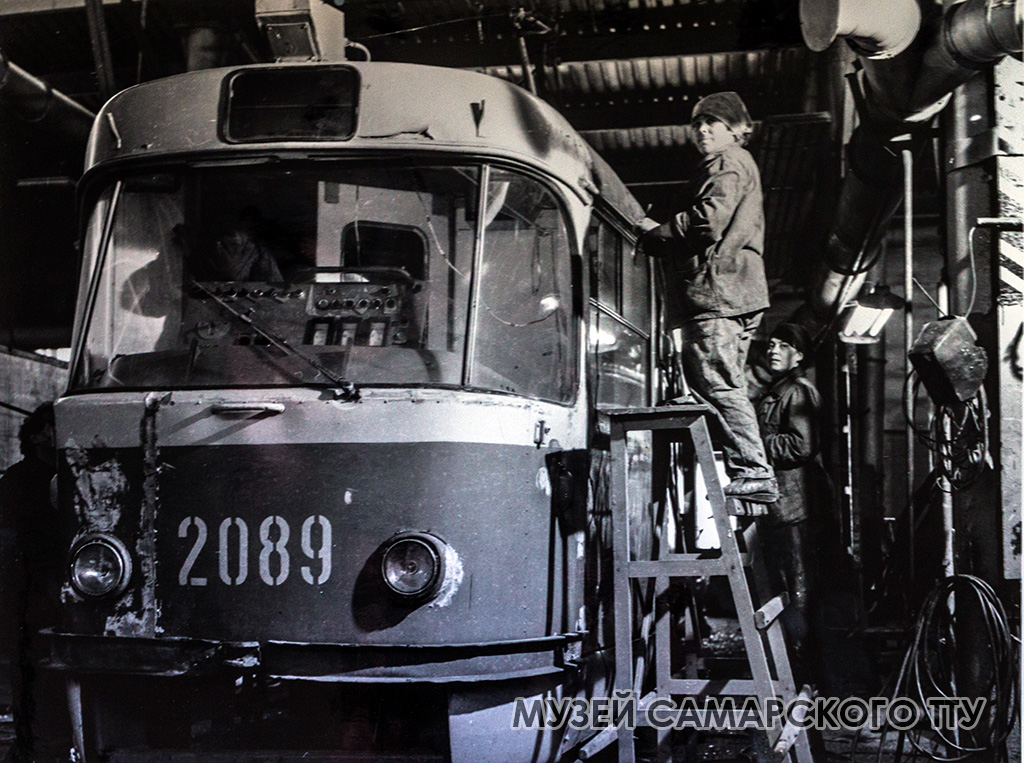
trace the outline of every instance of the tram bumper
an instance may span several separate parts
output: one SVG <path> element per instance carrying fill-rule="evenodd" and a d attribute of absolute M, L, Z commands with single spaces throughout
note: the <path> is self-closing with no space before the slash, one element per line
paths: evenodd
<path fill-rule="evenodd" d="M 99 759 L 124 763 L 273 760 L 375 760 L 450 763 L 496 763 L 554 761 L 573 741 L 563 728 L 513 727 L 517 703 L 561 696 L 581 677 L 573 660 L 580 642 L 577 634 L 503 643 L 405 647 L 277 642 L 224 642 L 185 638 L 132 638 L 42 631 L 44 666 L 67 677 L 69 706 L 79 708 L 72 722 L 84 763 Z"/>
<path fill-rule="evenodd" d="M 346 683 L 433 683 L 497 681 L 562 675 L 575 669 L 574 660 L 582 634 L 571 634 L 518 641 L 485 644 L 386 646 L 355 644 L 326 644 L 277 641 L 255 642 L 226 642 L 191 638 L 169 637 L 152 638 L 74 634 L 45 630 L 40 635 L 44 642 L 42 667 L 72 674 L 107 674 L 161 676 L 207 676 L 223 673 L 255 674 L 272 679 Z"/>

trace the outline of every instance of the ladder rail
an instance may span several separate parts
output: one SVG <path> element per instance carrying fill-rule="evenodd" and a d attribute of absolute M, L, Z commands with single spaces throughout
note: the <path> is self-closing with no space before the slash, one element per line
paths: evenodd
<path fill-rule="evenodd" d="M 722 695 L 795 698 L 796 692 L 779 615 L 785 603 L 784 597 L 770 597 L 764 562 L 757 547 L 756 529 L 734 530 L 727 501 L 716 468 L 712 443 L 705 418 L 711 411 L 704 405 L 609 411 L 611 459 L 610 501 L 612 518 L 615 667 L 614 690 L 639 695 L 650 667 L 645 659 L 653 637 L 654 687 L 647 697 L 678 695 Z M 672 675 L 671 660 L 673 613 L 670 606 L 659 613 L 658 604 L 668 591 L 670 579 L 701 577 L 712 575 L 727 577 L 736 608 L 752 678 L 746 679 L 707 680 L 693 677 L 677 678 Z M 664 493 L 667 480 L 659 470 L 674 468 L 669 450 L 688 436 L 710 501 L 722 552 L 716 556 L 703 553 L 677 553 L 667 550 L 668 510 Z M 630 431 L 652 432 L 652 491 L 664 502 L 657 514 L 658 529 L 653 528 L 652 559 L 632 560 L 632 537 L 628 507 L 629 473 L 627 438 Z M 813 763 L 806 731 L 789 727 L 769 729 L 768 742 L 780 756 L 791 755 L 799 763 Z M 634 655 L 633 588 L 643 578 L 655 584 L 649 612 L 642 610 L 643 622 L 639 655 Z M 635 763 L 633 729 L 621 726 L 613 730 L 618 739 L 618 763 Z M 658 729 L 658 760 L 669 760 L 669 729 Z M 758 600 L 766 606 L 756 609 L 746 571 L 749 565 Z M 744 539 L 744 552 L 740 550 L 737 534 Z"/>

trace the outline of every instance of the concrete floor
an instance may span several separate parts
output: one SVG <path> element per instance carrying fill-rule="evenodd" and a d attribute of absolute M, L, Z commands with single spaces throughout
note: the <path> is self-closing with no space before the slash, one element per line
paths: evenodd
<path fill-rule="evenodd" d="M 823 647 L 827 652 L 827 674 L 819 677 L 819 693 L 825 694 L 821 687 L 827 685 L 830 691 L 845 692 L 855 688 L 860 696 L 870 696 L 884 680 L 876 677 L 898 658 L 898 640 L 893 634 L 877 630 L 858 635 L 847 632 L 825 635 Z M 673 743 L 675 763 L 754 763 L 753 742 L 747 734 L 699 733 L 676 733 Z M 883 748 L 882 761 L 893 761 L 896 757 L 897 737 L 891 733 L 883 740 L 879 733 L 824 732 L 814 744 L 815 763 L 874 763 L 878 758 L 879 747 Z M 708 651 L 719 657 L 743 657 L 743 643 L 737 620 L 726 617 L 712 617 L 707 620 L 712 629 L 708 637 Z M 0 658 L 0 762 L 6 759 L 13 741 L 13 725 L 10 713 L 9 665 Z M 1022 761 L 1019 722 L 1008 744 L 1010 761 Z M 617 759 L 613 746 L 596 759 L 597 763 L 613 763 Z M 646 754 L 641 744 L 637 761 L 653 763 L 653 755 Z M 912 755 L 912 749 L 907 745 L 904 755 Z M 837 693 L 829 696 L 851 696 Z M 979 757 L 975 760 L 991 759 Z"/>

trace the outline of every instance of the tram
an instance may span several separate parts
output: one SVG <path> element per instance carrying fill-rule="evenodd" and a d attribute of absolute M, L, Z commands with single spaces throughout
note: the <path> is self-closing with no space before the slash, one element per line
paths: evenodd
<path fill-rule="evenodd" d="M 609 696 L 613 672 L 607 408 L 647 406 L 654 386 L 654 288 L 647 259 L 635 252 L 634 226 L 644 213 L 619 179 L 555 110 L 512 84 L 476 73 L 401 63 L 265 64 L 192 72 L 130 88 L 110 100 L 95 119 L 81 190 L 83 258 L 69 389 L 57 403 L 58 493 L 69 548 L 60 624 L 46 634 L 46 667 L 65 677 L 78 760 L 327 759 L 499 762 L 559 760 L 577 748 L 593 730 L 511 728 L 515 698 Z M 639 439 L 629 447 L 635 473 L 649 469 L 650 445 Z"/>

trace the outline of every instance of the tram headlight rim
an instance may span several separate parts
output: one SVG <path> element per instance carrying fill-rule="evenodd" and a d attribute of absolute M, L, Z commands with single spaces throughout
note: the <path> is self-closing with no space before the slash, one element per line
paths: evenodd
<path fill-rule="evenodd" d="M 117 596 L 124 592 L 132 576 L 133 568 L 132 557 L 126 546 L 119 538 L 107 533 L 89 533 L 77 539 L 72 546 L 69 557 L 69 580 L 75 592 L 84 597 L 95 600 Z M 87 548 L 97 546 L 110 552 L 117 565 L 117 574 L 114 583 L 99 590 L 91 590 L 80 581 L 78 564 Z"/>
<path fill-rule="evenodd" d="M 421 602 L 434 598 L 439 592 L 446 575 L 445 562 L 445 542 L 426 532 L 404 532 L 389 538 L 381 547 L 380 573 L 382 582 L 389 593 L 401 601 L 410 602 Z M 417 545 L 427 550 L 432 566 L 431 574 L 424 585 L 413 591 L 406 591 L 396 587 L 389 578 L 389 561 L 393 559 L 391 553 L 404 544 Z"/>

